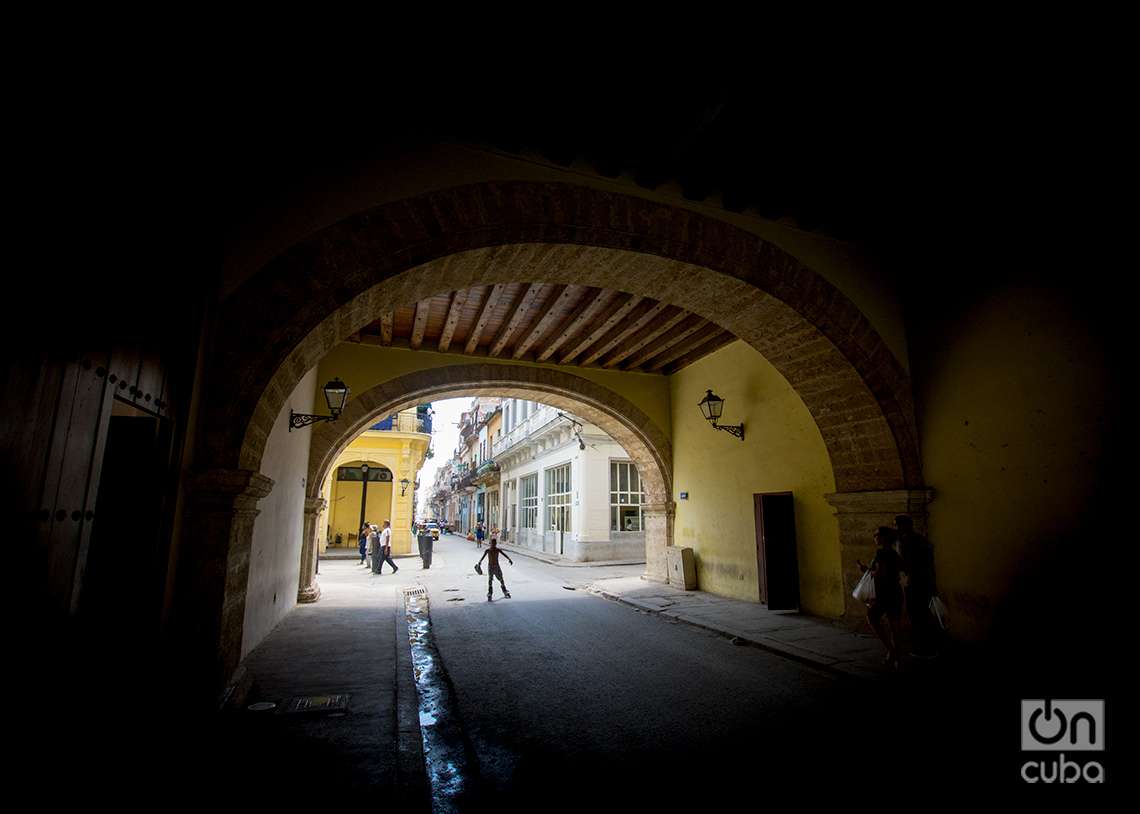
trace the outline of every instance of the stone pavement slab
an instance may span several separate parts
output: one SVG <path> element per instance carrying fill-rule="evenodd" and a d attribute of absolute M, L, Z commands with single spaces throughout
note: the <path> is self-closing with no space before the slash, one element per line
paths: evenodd
<path fill-rule="evenodd" d="M 588 586 L 596 594 L 666 618 L 700 627 L 779 654 L 851 677 L 877 681 L 893 674 L 882 662 L 883 646 L 874 635 L 850 632 L 832 621 L 794 612 L 769 610 L 762 604 L 717 596 L 701 591 L 688 591 L 636 577 L 623 576 L 611 579 L 597 579 Z"/>

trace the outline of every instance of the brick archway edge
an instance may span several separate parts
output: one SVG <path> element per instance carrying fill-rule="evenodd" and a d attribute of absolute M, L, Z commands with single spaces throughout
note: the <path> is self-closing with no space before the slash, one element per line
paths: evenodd
<path fill-rule="evenodd" d="M 753 234 L 716 219 L 639 198 L 557 183 L 489 182 L 438 191 L 372 209 L 322 230 L 276 258 L 223 303 L 208 381 L 199 458 L 208 467 L 258 470 L 270 430 L 295 383 L 331 349 L 388 310 L 438 293 L 484 283 L 542 281 L 612 288 L 674 304 L 721 325 L 758 350 L 796 390 L 820 428 L 839 491 L 898 489 L 922 484 L 911 384 L 905 370 L 859 310 L 839 290 L 784 251 Z"/>
<path fill-rule="evenodd" d="M 340 453 L 377 418 L 433 398 L 490 395 L 536 400 L 573 412 L 599 426 L 624 448 L 636 465 L 644 480 L 647 504 L 666 504 L 671 497 L 672 457 L 670 441 L 648 416 L 617 393 L 581 377 L 557 370 L 506 364 L 473 364 L 449 366 L 411 373 L 379 384 L 350 401 L 338 421 L 315 425 L 311 440 L 307 486 L 309 499 L 319 497 L 322 484 Z"/>

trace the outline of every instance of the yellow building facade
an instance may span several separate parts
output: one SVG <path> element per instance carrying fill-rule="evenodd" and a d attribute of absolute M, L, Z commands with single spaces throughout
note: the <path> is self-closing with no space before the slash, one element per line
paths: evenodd
<path fill-rule="evenodd" d="M 430 428 L 413 407 L 379 423 L 356 438 L 339 456 L 321 490 L 327 504 L 318 521 L 325 532 L 320 543 L 321 554 L 330 548 L 339 549 L 357 549 L 361 519 L 381 527 L 385 519 L 392 521 L 392 555 L 409 554 L 414 548 L 410 529 L 414 515 L 414 483 L 425 460 L 431 437 Z M 400 483 L 407 480 L 406 488 Z"/>

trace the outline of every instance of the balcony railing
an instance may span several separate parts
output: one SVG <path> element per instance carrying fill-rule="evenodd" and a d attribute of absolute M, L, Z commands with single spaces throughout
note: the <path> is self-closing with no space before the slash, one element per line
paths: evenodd
<path fill-rule="evenodd" d="M 486 483 L 496 480 L 500 470 L 499 464 L 494 459 L 488 459 L 481 464 L 474 472 L 474 481 L 478 483 Z"/>
<path fill-rule="evenodd" d="M 400 414 L 394 417 L 389 417 L 370 426 L 368 430 L 379 431 L 393 431 L 415 433 L 431 434 L 431 419 L 409 415 Z"/>
<path fill-rule="evenodd" d="M 557 419 L 557 410 L 547 405 L 542 405 L 502 438 L 492 445 L 492 453 L 495 458 L 499 457 L 505 452 Z"/>

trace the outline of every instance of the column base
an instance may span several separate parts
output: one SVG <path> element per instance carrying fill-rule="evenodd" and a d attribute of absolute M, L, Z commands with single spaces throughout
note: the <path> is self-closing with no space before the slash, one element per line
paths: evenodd
<path fill-rule="evenodd" d="M 310 586 L 299 590 L 297 598 L 298 604 L 308 604 L 317 602 L 322 594 L 318 583 L 314 580 Z"/>

